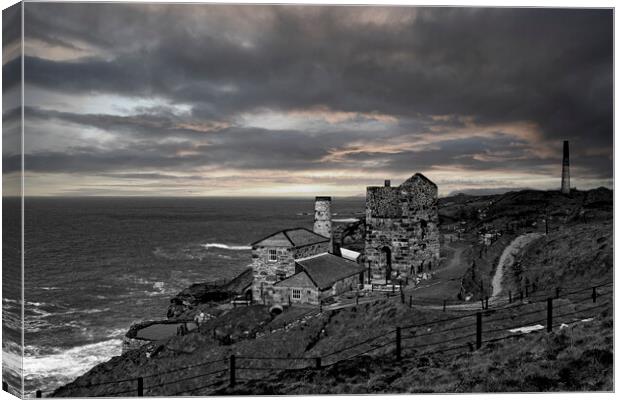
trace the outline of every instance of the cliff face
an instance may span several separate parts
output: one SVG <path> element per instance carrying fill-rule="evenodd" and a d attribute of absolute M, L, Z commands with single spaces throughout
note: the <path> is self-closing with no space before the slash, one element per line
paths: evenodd
<path fill-rule="evenodd" d="M 168 319 L 176 319 L 190 316 L 189 313 L 197 306 L 203 304 L 212 304 L 230 300 L 237 296 L 245 295 L 245 291 L 251 286 L 253 277 L 251 268 L 248 268 L 232 280 L 227 282 L 217 283 L 219 282 L 209 282 L 194 284 L 182 291 L 170 300 L 170 305 L 167 312 Z"/>

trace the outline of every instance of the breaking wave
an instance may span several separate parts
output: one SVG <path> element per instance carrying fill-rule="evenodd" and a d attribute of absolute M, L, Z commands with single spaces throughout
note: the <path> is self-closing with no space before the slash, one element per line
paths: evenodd
<path fill-rule="evenodd" d="M 342 218 L 338 219 L 332 219 L 332 222 L 336 222 L 349 223 L 358 222 L 359 220 L 359 218 Z"/>
<path fill-rule="evenodd" d="M 252 248 L 251 246 L 243 245 L 230 245 L 219 243 L 208 243 L 202 245 L 205 249 L 214 248 L 216 248 L 228 250 L 251 250 Z"/>
<path fill-rule="evenodd" d="M 53 348 L 47 349 L 40 349 L 33 346 L 26 346 L 23 368 L 25 380 L 35 383 L 50 382 L 44 387 L 37 388 L 47 390 L 68 382 L 74 379 L 78 376 L 86 372 L 96 365 L 106 361 L 115 356 L 120 355 L 122 339 L 110 339 L 101 342 L 79 346 L 68 349 Z"/>

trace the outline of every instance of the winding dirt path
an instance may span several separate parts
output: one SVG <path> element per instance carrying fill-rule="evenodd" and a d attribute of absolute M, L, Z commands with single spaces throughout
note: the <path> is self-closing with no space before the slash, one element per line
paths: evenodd
<path fill-rule="evenodd" d="M 500 257 L 492 282 L 492 294 L 489 298 L 489 304 L 495 303 L 499 300 L 499 296 L 502 292 L 502 284 L 505 268 L 511 267 L 515 260 L 515 257 L 530 243 L 543 235 L 540 233 L 528 233 L 517 237 L 504 249 Z M 431 290 L 438 290 L 437 285 L 450 285 L 454 279 L 461 277 L 464 271 L 463 254 L 465 247 L 447 245 L 455 251 L 444 267 L 434 271 L 439 280 L 426 285 L 422 285 L 406 291 L 406 299 L 411 294 L 417 295 L 426 289 Z M 480 302 L 462 302 L 464 303 L 446 305 L 446 309 L 457 311 L 472 311 L 479 310 L 481 306 Z M 342 299 L 335 304 L 323 307 L 323 310 L 333 310 L 356 306 L 354 299 Z M 440 310 L 444 308 L 439 299 L 437 305 L 423 305 L 415 304 L 419 308 Z M 360 304 L 376 301 L 378 297 L 362 297 L 358 299 Z M 401 301 L 399 296 L 390 297 L 396 301 Z"/>
<path fill-rule="evenodd" d="M 516 256 L 530 243 L 543 235 L 539 233 L 530 233 L 521 235 L 514 239 L 503 251 L 497 266 L 492 282 L 492 295 L 489 299 L 489 304 L 495 303 L 499 300 L 499 296 L 502 291 L 502 282 L 505 268 L 509 268 L 514 262 Z M 464 302 L 460 304 L 447 305 L 446 309 L 457 311 L 472 311 L 479 310 L 481 306 L 480 302 Z M 443 309 L 443 305 L 416 305 L 416 307 L 428 309 Z M 452 269 L 460 260 L 461 253 L 455 253 L 455 262 L 449 262 L 448 264 Z"/>
<path fill-rule="evenodd" d="M 502 291 L 502 284 L 504 273 L 504 269 L 510 267 L 514 264 L 515 258 L 518 254 L 522 252 L 525 247 L 534 240 L 542 236 L 542 233 L 529 233 L 517 237 L 505 248 L 500 258 L 493 278 L 491 283 L 492 285 L 492 293 L 489 302 L 493 302 L 498 298 Z"/>

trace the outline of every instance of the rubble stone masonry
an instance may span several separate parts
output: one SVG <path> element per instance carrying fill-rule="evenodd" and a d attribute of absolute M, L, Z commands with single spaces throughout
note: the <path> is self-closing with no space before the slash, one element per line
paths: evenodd
<path fill-rule="evenodd" d="M 435 268 L 439 260 L 439 239 L 437 197 L 437 186 L 421 174 L 416 174 L 398 187 L 367 187 L 365 247 L 366 264 L 372 283 L 390 284 L 394 279 L 423 274 Z"/>
<path fill-rule="evenodd" d="M 279 299 L 271 299 L 274 293 L 273 288 L 273 284 L 295 274 L 295 259 L 305 258 L 318 254 L 328 252 L 329 248 L 329 241 L 303 246 L 296 247 L 290 246 L 255 246 L 252 250 L 252 268 L 254 277 L 252 286 L 253 300 L 262 303 L 270 303 L 277 302 Z M 270 250 L 276 250 L 277 254 L 277 260 L 272 262 L 269 258 Z"/>

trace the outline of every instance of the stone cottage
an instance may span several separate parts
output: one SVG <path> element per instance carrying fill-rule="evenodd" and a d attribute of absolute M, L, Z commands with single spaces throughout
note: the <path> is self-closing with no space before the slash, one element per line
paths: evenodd
<path fill-rule="evenodd" d="M 439 246 L 438 211 L 437 204 L 438 190 L 436 185 L 422 174 L 417 173 L 397 187 L 392 187 L 388 179 L 384 186 L 368 187 L 366 200 L 365 263 L 368 274 L 368 283 L 379 284 L 391 284 L 397 279 L 430 271 L 436 266 L 439 260 Z"/>
<path fill-rule="evenodd" d="M 315 203 L 315 216 L 314 231 L 304 228 L 284 229 L 252 243 L 252 268 L 253 272 L 252 295 L 253 301 L 263 304 L 283 304 L 300 303 L 317 304 L 324 298 L 350 290 L 360 282 L 360 275 L 365 269 L 355 263 L 333 254 L 331 232 L 331 197 L 317 197 Z"/>
<path fill-rule="evenodd" d="M 332 254 L 324 253 L 295 261 L 296 273 L 290 277 L 274 284 L 275 293 L 282 299 L 282 304 L 311 304 L 318 305 L 323 299 L 352 290 L 363 283 L 363 274 L 364 268 L 356 263 Z"/>

